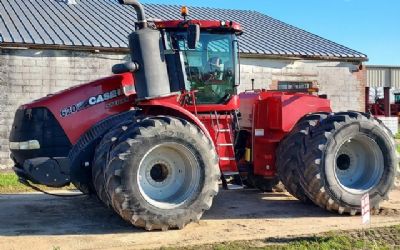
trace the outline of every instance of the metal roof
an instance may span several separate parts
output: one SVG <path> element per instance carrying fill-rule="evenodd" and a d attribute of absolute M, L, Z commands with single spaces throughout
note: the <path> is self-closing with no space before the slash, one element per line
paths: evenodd
<path fill-rule="evenodd" d="M 134 23 L 136 16 L 132 7 L 119 5 L 116 0 L 76 0 L 77 4 L 71 5 L 66 4 L 67 0 L 0 0 L 0 45 L 15 44 L 21 45 L 69 46 L 75 46 L 101 49 L 106 48 L 110 49 L 127 48 L 127 36 L 134 28 Z M 367 60 L 366 55 L 306 31 L 287 24 L 256 11 L 220 9 L 201 7 L 190 7 L 191 19 L 234 20 L 241 24 L 245 32 L 240 39 L 242 53 L 253 55 L 261 55 L 293 57 L 304 57 L 334 59 Z M 180 6 L 159 4 L 145 4 L 147 18 L 151 18 L 165 20 L 180 19 Z"/>

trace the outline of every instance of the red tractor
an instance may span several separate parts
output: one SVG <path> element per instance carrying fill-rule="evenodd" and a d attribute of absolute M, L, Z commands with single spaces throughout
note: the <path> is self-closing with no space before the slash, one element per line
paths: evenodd
<path fill-rule="evenodd" d="M 239 43 L 236 37 L 242 34 L 241 25 L 231 21 L 187 20 L 187 9 L 183 8 L 184 20 L 147 22 L 142 4 L 134 0 L 121 0 L 120 3 L 132 5 L 137 13 L 136 31 L 129 35 L 132 62 L 114 66 L 113 76 L 75 87 L 22 106 L 17 110 L 10 138 L 11 156 L 15 163 L 14 170 L 21 180 L 53 187 L 61 187 L 72 183 L 85 193 L 96 192 L 99 199 L 133 225 L 150 230 L 180 229 L 189 223 L 200 219 L 205 211 L 210 209 L 214 197 L 218 192 L 220 179 L 225 188 L 234 189 L 248 185 L 268 191 L 279 179 L 291 194 L 303 202 L 312 202 L 327 210 L 354 215 L 360 212 L 360 200 L 364 194 L 369 193 L 372 206 L 376 209 L 382 200 L 387 199 L 394 182 L 397 163 L 394 140 L 390 132 L 380 121 L 365 113 L 349 112 L 332 113 L 329 100 L 306 94 L 271 91 L 250 91 L 238 94 L 239 78 Z"/>

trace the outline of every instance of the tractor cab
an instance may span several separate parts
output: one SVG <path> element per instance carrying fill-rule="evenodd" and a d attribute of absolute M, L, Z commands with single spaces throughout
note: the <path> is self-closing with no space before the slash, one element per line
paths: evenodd
<path fill-rule="evenodd" d="M 237 102 L 237 88 L 240 83 L 239 68 L 239 44 L 237 37 L 242 34 L 241 26 L 237 23 L 230 21 L 188 20 L 188 9 L 183 6 L 182 11 L 183 20 L 161 21 L 155 21 L 139 20 L 136 24 L 136 30 L 129 37 L 132 61 L 128 63 L 115 65 L 113 69 L 114 73 L 119 74 L 129 72 L 134 73 L 136 92 L 140 101 L 144 101 L 177 94 L 187 94 L 184 104 L 190 106 L 207 106 L 214 105 L 231 107 L 230 110 L 237 109 L 239 105 L 231 105 Z"/>
<path fill-rule="evenodd" d="M 219 21 L 187 20 L 176 20 L 178 21 L 156 22 L 156 27 L 162 31 L 169 75 L 172 91 L 182 91 L 193 92 L 195 97 L 194 101 L 197 105 L 212 104 L 226 104 L 236 93 L 236 88 L 239 84 L 240 80 L 239 75 L 239 65 L 238 42 L 237 38 L 242 32 L 239 24 L 233 22 Z"/>

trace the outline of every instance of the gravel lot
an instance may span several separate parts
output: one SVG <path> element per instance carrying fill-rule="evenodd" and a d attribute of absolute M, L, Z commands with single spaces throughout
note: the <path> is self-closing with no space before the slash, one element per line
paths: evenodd
<path fill-rule="evenodd" d="M 361 228 L 361 217 L 340 216 L 324 211 L 317 207 L 303 204 L 285 193 L 264 194 L 254 190 L 228 191 L 222 190 L 217 198 L 211 210 L 205 214 L 200 223 L 187 226 L 184 230 L 178 231 L 174 230 L 166 232 L 148 232 L 134 228 L 124 222 L 111 211 L 103 207 L 96 199 L 84 196 L 71 198 L 58 198 L 36 193 L 12 195 L 0 195 L 0 249 L 52 249 L 56 247 L 63 249 L 125 249 L 158 248 L 162 246 L 181 246 L 220 242 L 224 241 L 262 239 L 273 237 L 295 236 L 318 233 L 334 230 L 344 230 Z M 400 224 L 400 190 L 394 190 L 391 195 L 391 200 L 383 205 L 380 215 L 373 216 L 372 227 Z"/>

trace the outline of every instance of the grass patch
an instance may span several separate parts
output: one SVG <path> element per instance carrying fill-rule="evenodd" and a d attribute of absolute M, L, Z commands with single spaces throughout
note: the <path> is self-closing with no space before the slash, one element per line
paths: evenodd
<path fill-rule="evenodd" d="M 0 194 L 10 193 L 29 192 L 33 192 L 34 190 L 22 184 L 18 181 L 18 177 L 13 173 L 0 173 Z M 53 190 L 56 188 L 51 188 L 40 185 L 37 186 L 41 188 L 41 189 L 46 190 Z M 71 185 L 64 188 L 63 189 L 73 190 L 77 189 L 72 185 Z"/>
<path fill-rule="evenodd" d="M 385 242 L 370 240 L 366 239 L 366 240 L 358 238 L 353 238 L 347 235 L 337 235 L 332 232 L 330 236 L 326 235 L 327 236 L 314 237 L 307 239 L 298 239 L 292 242 L 287 245 L 282 247 L 282 249 L 294 250 L 295 249 L 305 250 L 310 249 L 328 250 L 335 249 L 388 249 L 389 247 Z"/>
<path fill-rule="evenodd" d="M 400 132 L 399 132 L 395 135 L 395 139 L 396 139 L 400 140 Z"/>
<path fill-rule="evenodd" d="M 376 249 L 380 250 L 391 249 L 400 249 L 400 225 L 396 226 L 364 230 L 347 231 L 326 233 L 321 235 L 304 237 L 286 238 L 270 238 L 263 240 L 230 242 L 197 246 L 178 248 L 160 248 L 167 250 L 173 249 L 190 250 L 198 249 L 221 250 L 238 250 L 242 249 L 265 250 L 273 250 L 277 249 L 286 250 L 333 250 L 338 249 L 342 250 L 363 249 Z"/>

